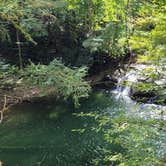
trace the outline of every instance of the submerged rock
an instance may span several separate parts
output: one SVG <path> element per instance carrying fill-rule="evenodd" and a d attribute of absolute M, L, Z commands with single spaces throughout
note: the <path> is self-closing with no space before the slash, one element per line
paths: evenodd
<path fill-rule="evenodd" d="M 53 120 L 57 120 L 59 117 L 67 112 L 68 112 L 68 110 L 65 106 L 59 105 L 58 104 L 55 108 L 51 109 L 51 111 L 49 113 L 48 117 Z"/>
<path fill-rule="evenodd" d="M 59 118 L 60 114 L 59 112 L 53 111 L 55 112 L 50 112 L 49 114 L 49 118 L 55 120 Z"/>

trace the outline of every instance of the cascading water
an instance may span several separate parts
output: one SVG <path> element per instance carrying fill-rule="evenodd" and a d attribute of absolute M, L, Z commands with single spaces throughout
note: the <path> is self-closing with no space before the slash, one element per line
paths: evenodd
<path fill-rule="evenodd" d="M 137 82 L 137 76 L 135 72 L 133 71 L 131 71 L 126 74 L 126 75 L 119 78 L 118 81 L 116 89 L 111 92 L 114 94 L 115 94 L 115 98 L 119 100 L 123 100 L 126 103 L 134 103 L 134 101 L 130 98 L 131 88 L 132 84 L 136 82 Z"/>
<path fill-rule="evenodd" d="M 117 86 L 115 90 L 111 91 L 112 94 L 115 95 L 115 99 L 121 102 L 125 105 L 127 112 L 125 113 L 131 116 L 133 115 L 139 117 L 147 119 L 151 118 L 156 119 L 161 119 L 166 120 L 166 106 L 164 106 L 153 104 L 138 103 L 131 99 L 130 95 L 132 90 L 132 88 L 131 88 L 134 83 L 138 82 L 138 78 L 139 79 L 143 69 L 144 69 L 148 66 L 144 65 L 138 65 L 134 66 L 134 69 L 129 70 L 131 71 L 126 72 L 126 74 L 118 79 L 118 81 Z"/>

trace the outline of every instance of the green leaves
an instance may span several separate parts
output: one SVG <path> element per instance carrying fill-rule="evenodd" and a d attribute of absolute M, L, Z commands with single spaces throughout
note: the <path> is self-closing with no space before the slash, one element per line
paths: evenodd
<path fill-rule="evenodd" d="M 124 52 L 124 48 L 126 44 L 125 33 L 125 29 L 124 31 L 125 26 L 120 22 L 110 22 L 107 26 L 98 32 L 96 36 L 96 34 L 93 35 L 83 42 L 83 46 L 86 48 L 88 48 L 92 51 L 90 52 L 104 52 L 108 54 L 113 57 L 117 57 L 123 55 L 125 51 Z"/>
<path fill-rule="evenodd" d="M 159 60 L 158 59 L 166 57 L 165 50 L 166 52 L 166 39 L 165 41 L 166 35 L 165 37 L 166 32 L 165 28 L 166 24 L 166 12 L 165 3 L 161 0 L 158 1 L 146 2 L 139 8 L 138 13 L 138 17 L 135 19 L 134 26 L 135 31 L 133 35 L 130 39 L 130 43 L 131 47 L 137 54 L 142 55 L 150 57 L 146 59 L 150 60 L 151 58 L 151 63 L 155 63 Z"/>
<path fill-rule="evenodd" d="M 107 165 L 110 163 L 121 166 L 136 166 L 143 165 L 141 166 L 150 165 L 165 165 L 158 158 L 157 153 L 158 155 L 158 151 L 156 149 L 158 143 L 155 142 L 158 137 L 160 136 L 160 132 L 158 129 L 157 125 L 161 125 L 159 124 L 161 123 L 154 120 L 146 120 L 134 118 L 130 118 L 122 115 L 123 116 L 119 116 L 112 118 L 111 116 L 110 118 L 100 117 L 95 120 L 97 120 L 99 124 L 97 125 L 102 125 L 102 129 L 99 130 L 103 132 L 103 137 L 107 143 L 106 146 L 102 150 L 104 154 L 104 157 L 100 158 L 96 158 L 93 163 L 93 164 L 97 166 L 100 165 Z M 102 122 L 106 120 L 107 118 L 107 120 L 106 124 Z M 159 138 L 162 139 L 164 138 Z"/>
<path fill-rule="evenodd" d="M 83 79 L 86 75 L 87 71 L 86 67 L 79 68 L 75 68 L 73 69 L 65 66 L 59 61 L 55 59 L 48 66 L 39 64 L 37 65 L 32 64 L 28 66 L 25 72 L 25 80 L 27 80 L 30 86 L 34 85 L 46 93 L 44 94 L 51 94 L 55 93 L 56 96 L 62 97 L 65 99 L 72 97 L 73 100 L 76 107 L 80 106 L 79 105 L 79 101 L 81 98 L 88 97 L 88 96 L 90 89 L 90 85 L 85 81 Z"/>
<path fill-rule="evenodd" d="M 16 29 L 20 31 L 27 41 L 34 43 L 32 44 L 37 44 L 34 40 L 33 38 L 41 35 L 46 36 L 47 32 L 47 24 L 45 18 L 49 18 L 49 22 L 51 20 L 52 22 L 56 20 L 56 16 L 52 15 L 52 10 L 58 8 L 62 8 L 64 3 L 62 2 L 57 1 L 55 2 L 50 0 L 50 1 L 35 0 L 35 1 L 30 0 L 22 1 L 14 0 L 6 1 L 0 0 L 0 21 L 2 22 L 0 25 L 0 31 L 4 30 L 4 25 L 7 24 L 6 30 L 11 31 L 11 25 Z M 8 35 L 12 35 L 9 32 Z M 1 37 L 4 38 L 6 37 Z"/>

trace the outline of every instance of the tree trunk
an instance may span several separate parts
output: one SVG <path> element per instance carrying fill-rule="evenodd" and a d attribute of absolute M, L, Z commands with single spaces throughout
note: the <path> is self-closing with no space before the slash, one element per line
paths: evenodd
<path fill-rule="evenodd" d="M 16 35 L 17 41 L 18 51 L 19 61 L 20 69 L 23 70 L 23 65 L 22 56 L 21 45 L 20 41 L 19 34 L 18 30 L 16 30 Z"/>

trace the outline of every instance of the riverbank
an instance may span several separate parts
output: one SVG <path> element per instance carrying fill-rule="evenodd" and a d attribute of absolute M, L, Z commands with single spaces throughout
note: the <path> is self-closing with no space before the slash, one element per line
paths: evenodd
<path fill-rule="evenodd" d="M 166 83 L 166 76 L 164 67 L 162 64 L 162 68 L 158 66 L 155 66 L 151 64 L 145 64 L 134 63 L 130 64 L 123 64 L 123 68 L 119 68 L 114 65 L 108 66 L 102 71 L 87 78 L 86 79 L 91 85 L 94 89 L 95 88 L 111 90 L 116 89 L 117 86 L 122 90 L 117 92 L 120 94 L 123 90 L 124 95 L 129 95 L 131 99 L 140 103 L 146 103 L 164 105 L 166 104 L 166 93 L 165 89 Z M 51 95 L 56 96 L 51 92 L 51 88 L 47 90 L 43 96 L 40 89 L 36 87 L 24 86 L 23 81 L 22 83 L 22 78 L 18 78 L 14 76 L 16 78 L 8 78 L 7 81 L 1 81 L 0 90 L 0 107 L 1 113 L 6 111 L 10 107 L 16 104 L 18 104 L 26 101 L 31 102 L 31 101 L 46 98 Z M 1 118 L 2 120 L 2 115 Z"/>
<path fill-rule="evenodd" d="M 32 102 L 32 101 L 40 98 L 41 97 L 38 90 L 34 88 L 35 89 L 30 88 L 26 88 L 21 86 L 22 85 L 18 85 L 18 86 L 9 89 L 0 89 L 0 122 L 2 122 L 3 118 L 5 112 L 7 111 L 13 106 L 17 104 L 20 104 L 26 101 L 27 102 Z"/>
<path fill-rule="evenodd" d="M 124 87 L 126 86 L 130 86 L 131 90 L 130 92 L 131 98 L 139 102 L 149 102 L 161 104 L 165 104 L 166 101 L 165 96 L 165 89 L 164 91 L 165 86 L 166 76 L 164 72 L 158 72 L 159 75 L 160 73 L 160 77 L 155 76 L 157 77 L 154 79 L 149 76 L 155 71 L 152 70 L 158 70 L 151 65 L 139 64 L 131 64 L 130 67 L 127 63 L 125 67 L 125 65 L 123 66 L 123 70 L 110 67 L 93 76 L 88 78 L 88 82 L 90 82 L 91 86 L 94 87 L 102 88 L 110 90 L 114 88 L 119 84 Z M 0 105 L 1 111 L 4 106 L 5 100 L 5 95 L 7 100 L 6 104 L 6 107 L 25 101 L 30 101 L 35 99 L 36 98 L 41 98 L 41 94 L 39 89 L 38 88 L 26 87 L 22 85 L 22 79 L 17 80 L 10 82 L 12 83 L 7 82 L 6 84 L 1 85 L 0 101 Z M 162 88 L 156 88 L 156 85 L 158 85 Z M 149 70 L 151 70 L 151 73 L 148 73 Z M 152 85 L 149 88 L 148 85 Z M 47 93 L 51 93 L 51 91 Z M 130 77 L 129 79 L 127 78 Z"/>

